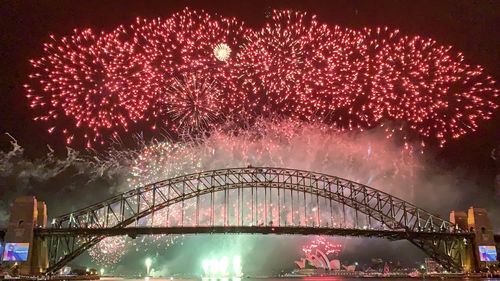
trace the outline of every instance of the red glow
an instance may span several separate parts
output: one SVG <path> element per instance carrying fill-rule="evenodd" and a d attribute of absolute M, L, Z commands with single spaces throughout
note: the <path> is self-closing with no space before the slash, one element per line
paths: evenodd
<path fill-rule="evenodd" d="M 319 236 L 313 240 L 310 244 L 305 245 L 302 249 L 302 250 L 306 255 L 307 256 L 311 254 L 315 254 L 315 250 L 319 250 L 323 252 L 325 255 L 329 256 L 330 254 L 339 255 L 342 249 L 342 245 L 340 244 L 336 244 L 332 243 L 325 238 L 321 236 Z"/>

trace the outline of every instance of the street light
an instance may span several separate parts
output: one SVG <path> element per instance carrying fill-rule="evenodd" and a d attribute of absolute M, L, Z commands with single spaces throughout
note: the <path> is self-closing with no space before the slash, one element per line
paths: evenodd
<path fill-rule="evenodd" d="M 146 258 L 145 263 L 147 269 L 146 276 L 149 276 L 150 266 L 151 268 L 152 262 L 151 258 L 147 257 L 149 258 Z"/>

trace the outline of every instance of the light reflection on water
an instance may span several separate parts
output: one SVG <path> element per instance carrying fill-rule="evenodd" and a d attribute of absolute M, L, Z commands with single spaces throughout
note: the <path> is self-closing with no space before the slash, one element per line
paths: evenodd
<path fill-rule="evenodd" d="M 431 280 L 442 280 L 457 281 L 461 280 L 474 281 L 500 281 L 500 278 L 447 278 L 443 279 L 435 278 L 379 278 L 375 277 L 367 278 L 362 278 L 334 276 L 330 276 L 326 277 L 311 277 L 283 278 L 244 278 L 240 280 L 245 281 L 343 281 L 368 281 L 366 280 L 375 281 L 390 281 Z M 110 281 L 147 281 L 145 280 L 154 281 L 173 281 L 169 278 L 145 278 L 139 279 L 117 278 L 107 277 L 109 278 L 101 278 L 101 280 Z M 201 281 L 201 279 L 187 279 L 175 278 L 174 281 Z M 211 278 L 207 280 L 212 281 Z"/>

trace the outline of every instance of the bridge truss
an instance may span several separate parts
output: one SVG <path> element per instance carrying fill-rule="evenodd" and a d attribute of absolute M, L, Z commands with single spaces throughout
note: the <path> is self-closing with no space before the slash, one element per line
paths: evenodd
<path fill-rule="evenodd" d="M 466 245 L 471 243 L 472 236 L 456 228 L 453 224 L 410 203 L 374 188 L 335 176 L 299 170 L 267 167 L 248 167 L 223 169 L 201 172 L 169 179 L 128 191 L 101 202 L 54 219 L 51 228 L 38 230 L 34 233 L 48 240 L 49 266 L 47 273 L 53 273 L 78 256 L 108 236 L 127 235 L 134 237 L 147 234 L 226 233 L 300 234 L 366 236 L 408 240 L 451 271 L 461 271 Z"/>

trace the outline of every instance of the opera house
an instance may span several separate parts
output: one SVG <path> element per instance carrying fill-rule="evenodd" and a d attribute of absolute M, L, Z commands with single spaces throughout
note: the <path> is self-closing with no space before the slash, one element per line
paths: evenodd
<path fill-rule="evenodd" d="M 314 251 L 306 252 L 305 257 L 300 259 L 299 261 L 295 261 L 295 263 L 299 268 L 299 272 L 295 273 L 303 273 L 314 274 L 323 272 L 332 271 L 341 271 L 354 272 L 357 266 L 353 265 L 348 266 L 342 265 L 339 259 L 334 259 L 330 260 L 324 252 L 319 249 L 315 249 Z"/>

